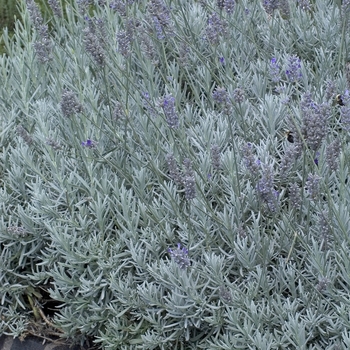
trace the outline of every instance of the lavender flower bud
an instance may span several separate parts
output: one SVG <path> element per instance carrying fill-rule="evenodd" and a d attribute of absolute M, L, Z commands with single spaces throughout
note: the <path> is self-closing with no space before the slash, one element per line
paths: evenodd
<path fill-rule="evenodd" d="M 181 244 L 179 242 L 178 245 L 177 249 L 174 249 L 168 248 L 168 252 L 170 253 L 172 259 L 179 265 L 180 269 L 185 269 L 189 267 L 190 265 L 190 260 L 188 256 L 188 249 L 187 249 L 184 247 L 181 248 Z"/>
<path fill-rule="evenodd" d="M 33 0 L 26 0 L 26 6 L 29 13 L 29 15 L 35 29 L 37 30 L 41 29 L 40 28 L 43 24 L 43 18 L 40 11 L 38 6 L 37 5 Z"/>
<path fill-rule="evenodd" d="M 38 38 L 36 42 L 34 44 L 34 49 L 37 56 L 38 61 L 41 63 L 45 63 L 51 60 L 52 58 L 52 43 L 49 36 L 48 31 L 48 26 L 46 25 L 41 25 L 39 29 L 38 34 Z"/>
<path fill-rule="evenodd" d="M 289 199 L 292 207 L 296 209 L 300 209 L 301 205 L 301 201 L 300 190 L 299 186 L 295 183 L 292 183 L 289 188 Z"/>
<path fill-rule="evenodd" d="M 150 97 L 148 92 L 143 92 L 142 95 L 142 102 L 143 106 L 147 112 L 150 116 L 155 117 L 157 113 L 153 106 L 151 102 Z"/>
<path fill-rule="evenodd" d="M 86 13 L 88 11 L 88 7 L 93 4 L 93 0 L 77 0 L 77 4 L 79 9 L 79 12 L 82 14 Z"/>
<path fill-rule="evenodd" d="M 235 0 L 217 0 L 217 6 L 220 10 L 224 10 L 229 14 L 233 13 L 235 5 Z"/>
<path fill-rule="evenodd" d="M 117 121 L 118 120 L 122 119 L 126 116 L 125 115 L 124 109 L 122 105 L 119 101 L 117 101 L 114 108 L 112 115 L 113 119 Z"/>
<path fill-rule="evenodd" d="M 63 149 L 62 148 L 62 146 L 56 141 L 52 139 L 47 139 L 46 144 L 50 146 L 55 150 Z"/>
<path fill-rule="evenodd" d="M 194 199 L 196 197 L 195 178 L 194 173 L 192 169 L 192 164 L 190 160 L 191 159 L 186 158 L 183 163 L 184 165 L 184 174 L 183 179 L 182 181 L 185 188 L 185 198 L 188 200 Z"/>
<path fill-rule="evenodd" d="M 258 182 L 257 187 L 257 191 L 262 201 L 266 203 L 268 207 L 271 212 L 275 212 L 277 211 L 277 207 L 278 193 L 274 188 L 273 182 L 274 180 L 273 172 L 271 168 L 270 167 L 266 167 L 263 171 L 262 177 L 261 178 Z"/>
<path fill-rule="evenodd" d="M 81 144 L 83 147 L 90 148 L 96 148 L 96 147 L 98 143 L 98 142 L 95 141 L 90 139 L 85 140 L 87 141 L 82 141 Z"/>
<path fill-rule="evenodd" d="M 231 14 L 233 13 L 235 5 L 235 0 L 224 0 L 224 11 L 225 9 L 226 13 Z"/>
<path fill-rule="evenodd" d="M 329 248 L 329 238 L 331 233 L 329 212 L 326 210 L 320 213 L 319 224 L 319 231 L 321 242 L 323 252 Z"/>
<path fill-rule="evenodd" d="M 245 165 L 250 172 L 254 175 L 259 171 L 260 167 L 260 161 L 254 157 L 252 149 L 252 144 L 250 143 L 248 143 L 244 145 L 242 150 L 243 154 L 243 157 Z"/>
<path fill-rule="evenodd" d="M 272 58 L 270 62 L 270 70 L 269 70 L 272 81 L 276 83 L 280 81 L 281 78 L 280 73 L 280 68 L 278 64 L 277 65 L 277 60 L 276 58 Z"/>
<path fill-rule="evenodd" d="M 325 91 L 326 95 L 326 99 L 329 100 L 333 99 L 336 94 L 336 89 L 335 82 L 331 80 L 327 80 L 326 85 L 326 89 Z"/>
<path fill-rule="evenodd" d="M 283 19 L 284 18 L 289 18 L 290 16 L 290 9 L 288 0 L 279 0 L 278 5 L 280 13 Z"/>
<path fill-rule="evenodd" d="M 336 138 L 327 148 L 326 153 L 326 161 L 329 168 L 331 172 L 334 172 L 338 170 L 339 162 L 339 156 L 341 148 L 340 138 Z"/>
<path fill-rule="evenodd" d="M 278 0 L 263 0 L 263 4 L 262 2 L 263 7 L 268 15 L 272 15 L 274 11 L 274 10 L 278 9 Z"/>
<path fill-rule="evenodd" d="M 315 174 L 309 174 L 306 183 L 307 190 L 311 198 L 311 199 L 315 200 L 319 195 L 319 183 L 321 179 L 321 177 Z"/>
<path fill-rule="evenodd" d="M 163 109 L 169 127 L 175 129 L 179 128 L 179 118 L 176 112 L 175 107 L 175 99 L 172 95 L 168 95 L 163 98 L 161 105 Z"/>
<path fill-rule="evenodd" d="M 311 5 L 310 0 L 297 0 L 298 6 L 304 11 L 310 11 L 311 9 Z"/>
<path fill-rule="evenodd" d="M 212 165 L 214 169 L 220 169 L 221 165 L 221 162 L 220 157 L 221 159 L 220 148 L 217 146 L 219 145 L 214 144 L 211 148 L 211 155 Z"/>
<path fill-rule="evenodd" d="M 224 286 L 221 286 L 219 290 L 219 294 L 222 299 L 225 303 L 229 303 L 232 302 L 232 296 L 230 290 Z"/>
<path fill-rule="evenodd" d="M 82 106 L 78 101 L 73 91 L 68 90 L 64 90 L 63 94 L 62 95 L 62 99 L 60 104 L 62 113 L 65 117 L 69 117 L 73 114 L 80 113 L 84 110 Z"/>
<path fill-rule="evenodd" d="M 140 38 L 141 44 L 141 49 L 145 56 L 150 59 L 155 66 L 158 65 L 158 58 L 156 50 L 152 40 L 150 38 L 149 34 L 147 33 L 145 28 L 141 28 L 139 35 L 142 37 Z"/>
<path fill-rule="evenodd" d="M 48 0 L 48 3 L 50 7 L 53 12 L 54 15 L 60 18 L 62 17 L 62 11 L 59 2 L 56 0 Z"/>
<path fill-rule="evenodd" d="M 301 131 L 306 143 L 311 149 L 315 151 L 319 148 L 327 133 L 327 122 L 331 112 L 329 104 L 324 104 L 318 105 L 312 100 L 309 93 L 305 93 L 300 104 L 303 118 L 303 123 Z"/>
<path fill-rule="evenodd" d="M 101 44 L 102 42 L 99 38 L 94 31 L 91 30 L 91 28 L 85 28 L 83 31 L 84 37 L 83 41 L 84 41 L 85 48 L 97 65 L 101 66 L 101 67 L 105 65 L 105 54 L 103 48 Z"/>
<path fill-rule="evenodd" d="M 224 7 L 224 0 L 219 0 L 215 1 L 217 2 L 217 6 L 221 11 Z"/>
<path fill-rule="evenodd" d="M 217 13 L 214 13 L 210 16 L 209 17 L 208 22 L 206 30 L 206 37 L 209 42 L 213 45 L 215 45 L 219 44 L 220 38 L 222 36 L 226 36 L 227 34 L 227 27 L 228 25 L 226 21 L 221 19 Z"/>
<path fill-rule="evenodd" d="M 22 125 L 19 125 L 16 130 L 17 130 L 17 134 L 24 140 L 27 145 L 31 145 L 33 141 L 33 140 L 29 133 L 24 129 Z"/>
<path fill-rule="evenodd" d="M 323 277 L 321 278 L 320 278 L 318 283 L 316 287 L 316 289 L 320 292 L 324 292 L 327 288 L 330 282 L 330 280 L 324 277 Z"/>
<path fill-rule="evenodd" d="M 126 3 L 120 0 L 114 0 L 116 1 L 111 1 L 109 7 L 114 10 L 118 12 L 122 17 L 126 17 L 127 15 Z"/>
<path fill-rule="evenodd" d="M 342 98 L 343 106 L 341 106 L 340 110 L 341 122 L 345 130 L 350 131 L 350 94 L 349 90 L 346 90 L 344 94 L 342 94 Z"/>
<path fill-rule="evenodd" d="M 342 16 L 345 17 L 349 12 L 350 14 L 350 0 L 344 0 L 342 1 L 341 10 Z"/>
<path fill-rule="evenodd" d="M 128 57 L 130 55 L 131 51 L 131 45 L 133 37 L 133 32 L 132 32 L 129 27 L 128 29 L 119 31 L 119 33 L 117 33 L 118 50 L 124 57 Z"/>
<path fill-rule="evenodd" d="M 287 176 L 289 171 L 293 165 L 295 160 L 300 154 L 300 149 L 299 144 L 295 144 L 294 146 L 288 147 L 286 151 L 281 160 L 280 167 L 280 174 L 283 178 Z"/>
<path fill-rule="evenodd" d="M 166 5 L 163 0 L 150 0 L 148 6 L 148 10 L 151 16 L 152 20 L 158 39 L 161 40 L 165 38 L 165 35 L 173 35 L 173 25 L 171 21 L 170 13 L 170 9 Z"/>
<path fill-rule="evenodd" d="M 218 104 L 223 104 L 228 102 L 229 98 L 228 94 L 225 88 L 220 87 L 216 87 L 212 95 L 213 96 L 213 100 Z"/>
<path fill-rule="evenodd" d="M 176 161 L 173 155 L 174 154 L 169 154 L 166 156 L 166 160 L 168 165 L 169 174 L 170 176 L 174 181 L 177 185 L 182 185 L 182 175 L 179 169 Z"/>
<path fill-rule="evenodd" d="M 7 228 L 8 233 L 10 233 L 17 237 L 25 237 L 29 234 L 28 233 L 24 227 L 18 226 L 11 226 Z"/>
<path fill-rule="evenodd" d="M 285 73 L 289 82 L 295 82 L 299 80 L 302 76 L 301 71 L 301 60 L 295 55 L 293 55 L 288 58 L 287 68 Z"/>
<path fill-rule="evenodd" d="M 243 89 L 239 88 L 235 88 L 237 89 L 234 89 L 233 94 L 233 100 L 237 103 L 241 103 L 243 102 L 245 98 L 245 94 Z"/>
<path fill-rule="evenodd" d="M 350 89 L 350 62 L 347 62 L 346 65 L 345 70 L 345 74 L 348 88 Z"/>

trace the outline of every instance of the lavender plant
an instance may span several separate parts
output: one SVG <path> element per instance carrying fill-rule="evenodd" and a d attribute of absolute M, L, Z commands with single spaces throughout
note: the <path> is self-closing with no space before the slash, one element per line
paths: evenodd
<path fill-rule="evenodd" d="M 53 17 L 45 21 L 34 1 L 27 0 L 21 9 L 22 19 L 16 23 L 13 39 L 4 30 L 3 39 L 8 53 L 0 58 L 1 161 L 0 286 L 1 332 L 17 336 L 32 332 L 48 338 L 51 331 L 83 344 L 88 338 L 103 349 L 332 349 L 349 347 L 349 250 L 350 194 L 348 190 L 349 148 L 348 36 L 344 30 L 348 15 L 347 7 L 336 2 L 280 1 L 96 1 L 76 1 L 71 4 L 49 0 Z M 342 105 L 335 100 L 336 94 L 342 95 Z M 56 307 L 54 314 L 49 309 L 53 302 Z M 286 128 L 293 137 L 285 138 Z"/>

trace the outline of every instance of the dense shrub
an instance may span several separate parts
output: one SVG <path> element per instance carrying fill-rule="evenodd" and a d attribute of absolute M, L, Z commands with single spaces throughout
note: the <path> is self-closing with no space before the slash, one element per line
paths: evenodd
<path fill-rule="evenodd" d="M 0 288 L 1 332 L 17 336 L 24 333 L 53 332 L 80 342 L 91 336 L 104 349 L 337 349 L 350 347 L 350 307 L 349 208 L 350 194 L 348 189 L 350 105 L 349 0 L 341 5 L 332 1 L 209 1 L 157 0 L 77 1 L 63 9 L 58 1 L 48 1 L 53 13 L 46 23 L 33 0 L 26 0 L 12 41 L 5 30 L 3 37 L 8 55 L 1 56 L 1 159 Z"/>

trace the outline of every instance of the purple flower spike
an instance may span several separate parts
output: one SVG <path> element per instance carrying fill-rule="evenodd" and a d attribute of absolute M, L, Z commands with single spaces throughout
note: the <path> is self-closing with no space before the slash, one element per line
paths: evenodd
<path fill-rule="evenodd" d="M 97 142 L 93 140 L 90 139 L 86 139 L 88 140 L 84 141 L 81 143 L 83 147 L 91 148 L 95 148 L 97 144 Z"/>
<path fill-rule="evenodd" d="M 177 249 L 174 249 L 168 248 L 168 252 L 169 252 L 173 260 L 179 265 L 180 269 L 185 269 L 189 267 L 190 265 L 190 261 L 188 257 L 188 249 L 184 247 L 181 248 L 181 244 L 179 242 L 178 245 Z"/>

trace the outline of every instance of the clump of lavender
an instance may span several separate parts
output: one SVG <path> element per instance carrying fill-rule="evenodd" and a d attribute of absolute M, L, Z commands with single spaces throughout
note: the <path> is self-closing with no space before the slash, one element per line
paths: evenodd
<path fill-rule="evenodd" d="M 292 207 L 296 209 L 300 209 L 301 205 L 301 198 L 300 189 L 297 183 L 292 183 L 289 187 L 289 199 Z"/>
<path fill-rule="evenodd" d="M 171 257 L 180 268 L 181 269 L 187 269 L 189 266 L 190 268 L 190 260 L 188 256 L 188 249 L 184 247 L 181 247 L 181 244 L 179 243 L 178 242 L 177 249 L 174 249 L 168 248 L 168 252 L 170 253 Z"/>
<path fill-rule="evenodd" d="M 185 189 L 185 198 L 188 200 L 194 199 L 196 197 L 195 178 L 190 159 L 186 158 L 183 162 L 184 168 L 184 173 L 182 181 Z"/>
<path fill-rule="evenodd" d="M 181 186 L 183 182 L 182 179 L 182 175 L 178 167 L 178 165 L 173 155 L 174 154 L 169 154 L 166 156 L 166 160 L 168 165 L 169 174 L 170 176 L 179 187 L 180 184 Z"/>
<path fill-rule="evenodd" d="M 319 148 L 327 133 L 327 129 L 328 125 L 327 123 L 330 116 L 331 110 L 329 105 L 324 103 L 320 105 L 316 104 L 311 98 L 311 94 L 308 92 L 303 95 L 302 100 L 300 105 L 303 119 L 303 124 L 301 129 L 301 133 L 308 147 L 315 151 Z"/>
<path fill-rule="evenodd" d="M 206 38 L 212 45 L 216 45 L 219 44 L 220 40 L 221 37 L 225 37 L 228 33 L 227 29 L 228 25 L 226 21 L 225 20 L 220 18 L 218 14 L 214 12 L 209 16 L 206 31 Z"/>
<path fill-rule="evenodd" d="M 267 204 L 267 206 L 271 212 L 276 212 L 277 210 L 278 198 L 278 193 L 274 188 L 274 178 L 273 171 L 271 167 L 266 167 L 263 169 L 263 173 L 260 180 L 258 181 L 257 186 L 257 191 L 259 195 L 263 202 Z"/>
<path fill-rule="evenodd" d="M 274 83 L 278 83 L 281 79 L 280 72 L 280 67 L 277 62 L 277 59 L 275 58 L 273 58 L 270 60 L 269 71 L 271 79 Z"/>
<path fill-rule="evenodd" d="M 327 148 L 326 153 L 326 161 L 330 171 L 334 172 L 338 170 L 339 162 L 339 156 L 341 148 L 340 138 L 336 138 Z"/>
<path fill-rule="evenodd" d="M 309 174 L 306 183 L 306 189 L 310 196 L 310 198 L 314 200 L 318 198 L 320 189 L 320 181 L 322 178 L 316 174 Z"/>
<path fill-rule="evenodd" d="M 83 112 L 83 107 L 77 99 L 75 93 L 71 91 L 66 89 L 67 90 L 64 90 L 60 104 L 61 109 L 63 116 L 68 117 L 69 117 L 74 114 Z"/>
<path fill-rule="evenodd" d="M 212 165 L 214 169 L 220 169 L 221 165 L 221 159 L 220 149 L 218 145 L 214 144 L 211 148 L 211 159 Z"/>
<path fill-rule="evenodd" d="M 293 55 L 288 58 L 287 67 L 285 73 L 289 82 L 294 82 L 298 81 L 302 77 L 301 68 L 301 62 L 300 58 L 295 55 Z"/>
<path fill-rule="evenodd" d="M 179 118 L 177 112 L 176 114 L 175 105 L 175 98 L 171 95 L 166 95 L 161 102 L 161 105 L 165 114 L 167 123 L 170 128 L 177 129 L 179 126 Z"/>
<path fill-rule="evenodd" d="M 24 140 L 27 145 L 31 145 L 33 141 L 33 140 L 29 133 L 24 129 L 22 125 L 19 125 L 16 130 L 18 135 Z"/>

